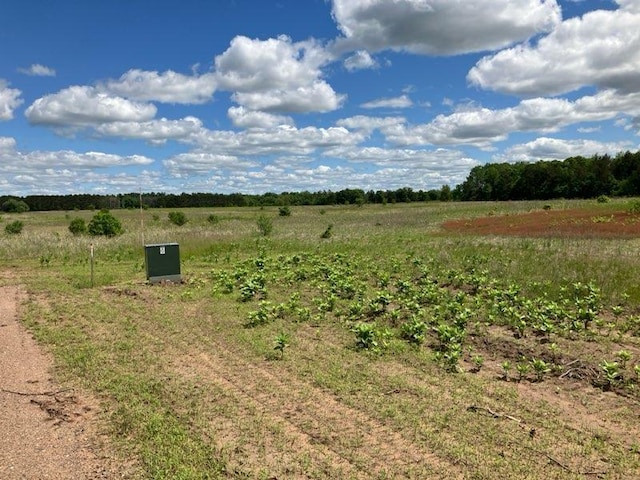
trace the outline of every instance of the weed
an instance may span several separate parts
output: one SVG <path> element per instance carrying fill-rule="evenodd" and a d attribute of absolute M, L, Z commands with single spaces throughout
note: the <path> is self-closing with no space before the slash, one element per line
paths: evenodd
<path fill-rule="evenodd" d="M 281 360 L 284 356 L 284 352 L 287 347 L 289 347 L 290 337 L 288 333 L 280 332 L 275 339 L 274 346 L 274 350 L 279 351 Z"/>

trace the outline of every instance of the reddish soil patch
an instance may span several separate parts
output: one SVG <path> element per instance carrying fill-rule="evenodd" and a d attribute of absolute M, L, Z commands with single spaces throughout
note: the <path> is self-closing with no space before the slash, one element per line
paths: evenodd
<path fill-rule="evenodd" d="M 557 211 L 545 210 L 513 215 L 490 216 L 472 219 L 463 219 L 450 221 L 443 223 L 442 227 L 447 231 L 480 235 L 494 235 L 540 237 L 571 237 L 594 238 L 627 238 L 640 237 L 640 216 L 626 212 L 614 211 L 604 211 L 600 209 L 569 209 Z"/>

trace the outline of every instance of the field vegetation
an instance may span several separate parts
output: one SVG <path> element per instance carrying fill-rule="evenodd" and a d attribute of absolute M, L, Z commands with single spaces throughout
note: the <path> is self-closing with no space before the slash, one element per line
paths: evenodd
<path fill-rule="evenodd" d="M 138 478 L 167 479 L 246 478 L 320 478 L 610 479 L 640 478 L 640 232 L 597 234 L 599 225 L 635 225 L 640 219 L 629 199 L 493 203 L 449 202 L 333 206 L 217 208 L 179 210 L 188 221 L 178 225 L 169 218 L 172 210 L 112 210 L 124 233 L 112 237 L 70 232 L 71 222 L 90 224 L 94 211 L 6 213 L 0 222 L 22 221 L 21 233 L 0 235 L 0 269 L 9 272 L 0 281 L 25 284 L 30 299 L 22 306 L 22 319 L 39 341 L 54 353 L 58 381 L 100 399 L 102 431 L 123 457 L 135 459 Z M 143 244 L 179 242 L 183 284 L 149 285 L 146 281 Z"/>

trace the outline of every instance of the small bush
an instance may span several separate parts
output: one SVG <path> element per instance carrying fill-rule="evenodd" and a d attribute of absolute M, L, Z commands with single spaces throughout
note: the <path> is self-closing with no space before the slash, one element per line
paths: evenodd
<path fill-rule="evenodd" d="M 610 202 L 610 198 L 608 196 L 604 195 L 601 195 L 597 197 L 597 203 L 608 203 Z"/>
<path fill-rule="evenodd" d="M 110 237 L 122 234 L 124 232 L 120 221 L 116 218 L 107 210 L 103 209 L 95 215 L 89 223 L 88 228 L 89 234 L 93 236 L 106 236 Z"/>
<path fill-rule="evenodd" d="M 21 221 L 17 220 L 15 221 L 10 223 L 5 226 L 5 232 L 12 235 L 19 234 L 22 232 L 24 225 L 25 224 Z"/>
<path fill-rule="evenodd" d="M 279 216 L 289 216 L 291 215 L 291 211 L 290 207 L 286 206 L 284 206 L 279 208 Z"/>
<path fill-rule="evenodd" d="M 170 222 L 173 224 L 178 226 L 182 226 L 187 223 L 188 220 L 184 212 L 174 211 L 173 212 L 169 212 L 168 217 Z"/>
<path fill-rule="evenodd" d="M 639 214 L 640 212 L 640 200 L 635 200 L 629 204 L 628 211 L 631 214 Z"/>
<path fill-rule="evenodd" d="M 321 238 L 323 239 L 327 239 L 332 237 L 332 233 L 333 225 L 331 224 L 329 224 L 325 231 L 322 233 Z"/>
<path fill-rule="evenodd" d="M 213 225 L 217 224 L 220 222 L 220 218 L 216 215 L 214 214 L 210 214 L 207 218 L 207 222 Z"/>
<path fill-rule="evenodd" d="M 87 226 L 85 220 L 81 218 L 74 218 L 70 223 L 68 228 L 71 233 L 76 236 L 85 234 L 87 231 Z"/>
<path fill-rule="evenodd" d="M 273 227 L 273 222 L 271 218 L 265 215 L 260 215 L 257 219 L 257 224 L 259 232 L 262 236 L 268 236 L 272 233 Z"/>

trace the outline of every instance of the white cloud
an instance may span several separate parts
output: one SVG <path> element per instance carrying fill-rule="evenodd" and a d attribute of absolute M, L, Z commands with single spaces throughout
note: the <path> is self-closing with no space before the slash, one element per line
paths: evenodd
<path fill-rule="evenodd" d="M 560 94 L 576 90 L 584 86 L 591 85 L 606 89 L 615 89 L 623 93 L 640 92 L 640 4 L 635 1 L 619 1 L 623 8 L 613 11 L 598 10 L 587 13 L 581 18 L 572 18 L 565 21 L 535 45 L 520 45 L 483 58 L 468 74 L 469 82 L 482 88 L 513 94 L 529 96 Z"/>
<path fill-rule="evenodd" d="M 27 68 L 19 68 L 18 71 L 27 75 L 34 76 L 48 76 L 55 77 L 56 73 L 55 69 L 39 64 L 33 64 Z"/>
<path fill-rule="evenodd" d="M 366 109 L 385 108 L 406 108 L 411 107 L 413 103 L 410 98 L 406 95 L 401 96 L 392 98 L 384 98 L 375 100 L 362 104 L 361 107 Z"/>
<path fill-rule="evenodd" d="M 0 121 L 12 120 L 14 110 L 18 108 L 24 101 L 20 98 L 22 92 L 20 90 L 9 88 L 8 83 L 4 80 L 0 78 Z"/>
<path fill-rule="evenodd" d="M 279 115 L 275 115 L 264 112 L 249 110 L 244 107 L 240 106 L 238 107 L 231 107 L 228 111 L 228 116 L 231 120 L 234 126 L 241 128 L 259 128 L 263 129 L 276 127 L 280 125 L 294 125 L 294 121 L 291 117 Z"/>
<path fill-rule="evenodd" d="M 360 133 L 353 133 L 342 127 L 321 128 L 313 127 L 298 128 L 288 125 L 280 125 L 270 129 L 255 129 L 238 132 L 224 131 L 203 130 L 189 139 L 189 143 L 194 145 L 198 152 L 204 152 L 246 157 L 264 155 L 308 155 L 319 149 L 347 145 L 356 145 L 365 137 Z"/>
<path fill-rule="evenodd" d="M 157 101 L 166 103 L 185 104 L 202 104 L 211 100 L 216 88 L 216 79 L 213 73 L 189 76 L 170 71 L 159 73 L 155 71 L 145 71 L 137 69 L 132 69 L 125 73 L 117 80 L 110 80 L 99 87 L 105 91 L 115 95 L 138 101 Z"/>
<path fill-rule="evenodd" d="M 11 137 L 0 137 L 0 156 L 3 153 L 11 152 L 15 149 L 16 143 L 15 139 Z"/>
<path fill-rule="evenodd" d="M 506 149 L 503 153 L 494 156 L 493 160 L 497 162 L 516 162 L 521 161 L 528 162 L 542 160 L 563 160 L 570 157 L 579 156 L 589 157 L 599 153 L 600 155 L 607 154 L 614 155 L 622 151 L 628 150 L 630 146 L 629 142 L 603 142 L 581 139 L 574 139 L 570 140 L 544 137 L 540 137 L 533 141 L 523 144 L 516 145 Z"/>
<path fill-rule="evenodd" d="M 172 176 L 180 178 L 187 177 L 194 174 L 210 174 L 213 172 L 228 171 L 242 171 L 259 166 L 259 163 L 245 160 L 240 157 L 233 155 L 218 154 L 213 152 L 191 152 L 180 154 L 172 157 L 163 162 L 164 165 Z"/>
<path fill-rule="evenodd" d="M 556 0 L 466 0 L 462 1 L 442 0 L 333 0 L 333 16 L 345 38 L 337 41 L 337 49 L 351 49 L 364 48 L 370 51 L 389 49 L 403 50 L 421 54 L 442 55 L 466 53 L 501 48 L 543 32 L 548 32 L 561 21 L 561 12 Z"/>
<path fill-rule="evenodd" d="M 112 122 L 96 126 L 96 131 L 102 135 L 126 138 L 142 139 L 157 144 L 165 143 L 168 139 L 178 140 L 187 138 L 199 132 L 203 127 L 201 121 L 194 117 L 186 117 L 179 120 L 169 120 L 165 118 L 156 119 L 146 122 Z"/>
<path fill-rule="evenodd" d="M 151 104 L 130 101 L 126 99 L 101 92 L 92 87 L 84 86 L 72 86 L 54 94 L 47 95 L 38 99 L 26 110 L 25 114 L 30 123 L 66 127 L 82 127 L 111 122 L 119 122 L 148 121 L 156 115 L 156 107 Z"/>
<path fill-rule="evenodd" d="M 515 107 L 495 110 L 481 107 L 470 107 L 455 112 L 449 115 L 438 115 L 434 120 L 427 124 L 412 126 L 405 124 L 393 124 L 380 129 L 389 141 L 399 145 L 424 145 L 431 144 L 440 145 L 469 144 L 484 148 L 488 148 L 492 142 L 505 140 L 509 134 L 518 131 L 534 131 L 546 133 L 554 132 L 568 125 L 613 119 L 622 113 L 634 117 L 640 116 L 640 93 L 623 95 L 609 89 L 592 96 L 586 96 L 573 101 L 556 98 L 538 98 L 525 100 Z"/>
<path fill-rule="evenodd" d="M 358 116 L 351 117 L 339 120 L 336 124 L 337 126 L 341 126 L 349 129 L 361 131 L 367 135 L 377 129 L 381 130 L 394 127 L 398 125 L 406 124 L 406 118 L 402 117 L 374 117 L 358 115 Z"/>
<path fill-rule="evenodd" d="M 358 50 L 350 56 L 344 60 L 344 64 L 345 68 L 349 71 L 377 68 L 378 67 L 377 63 L 366 50 Z"/>
<path fill-rule="evenodd" d="M 238 36 L 233 39 L 229 48 L 222 54 L 215 58 L 216 76 L 219 88 L 235 92 L 232 99 L 251 110 L 259 110 L 282 113 L 325 112 L 337 109 L 342 103 L 345 97 L 336 93 L 321 77 L 322 73 L 320 67 L 328 62 L 329 58 L 325 50 L 312 41 L 293 43 L 289 37 L 283 36 L 266 40 L 255 40 L 242 36 Z"/>

